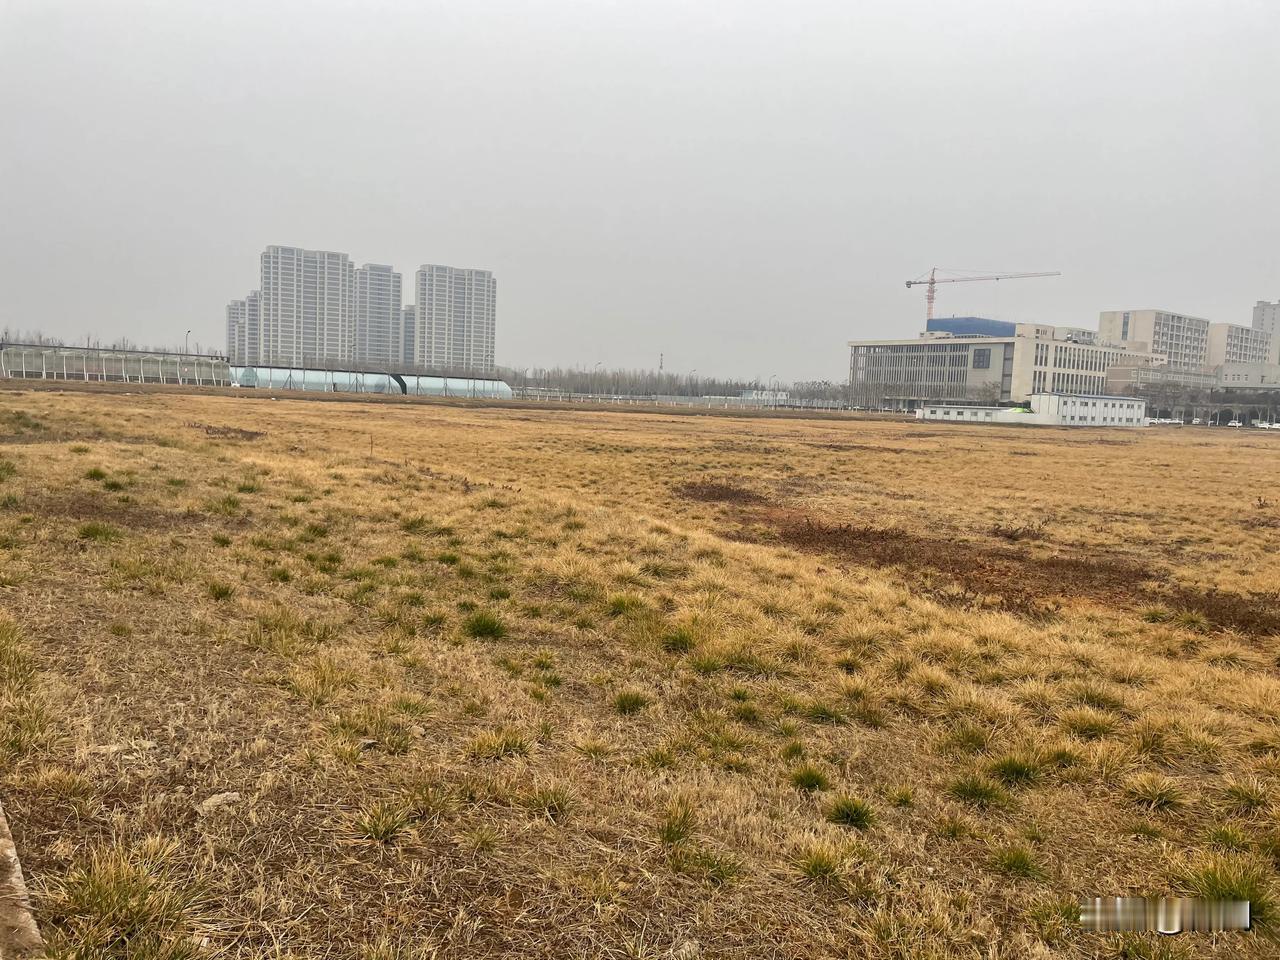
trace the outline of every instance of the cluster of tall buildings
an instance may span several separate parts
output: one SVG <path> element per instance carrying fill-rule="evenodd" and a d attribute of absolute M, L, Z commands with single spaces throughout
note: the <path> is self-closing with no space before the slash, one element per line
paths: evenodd
<path fill-rule="evenodd" d="M 1039 392 L 1128 395 L 1157 383 L 1201 391 L 1222 388 L 1280 390 L 1280 302 L 1257 301 L 1250 326 L 1211 321 L 1166 310 L 1144 309 L 1101 312 L 1097 329 L 1008 322 L 975 317 L 932 318 L 917 339 L 850 341 L 850 383 L 857 404 L 911 410 L 927 402 L 1023 402 Z"/>
<path fill-rule="evenodd" d="M 346 253 L 272 245 L 260 255 L 260 288 L 227 305 L 227 353 L 233 365 L 260 366 L 381 368 L 387 367 L 486 372 L 494 369 L 496 282 L 491 271 L 424 264 L 415 273 L 412 304 L 403 304 L 402 276 L 389 265 L 368 263 L 357 268 Z"/>

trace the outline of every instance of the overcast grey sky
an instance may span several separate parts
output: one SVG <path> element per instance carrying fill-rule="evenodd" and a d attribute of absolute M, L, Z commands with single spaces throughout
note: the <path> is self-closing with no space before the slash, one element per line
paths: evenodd
<path fill-rule="evenodd" d="M 203 344 L 222 347 L 225 302 L 257 286 L 258 253 L 269 242 L 346 251 L 358 262 L 391 262 L 409 278 L 423 261 L 489 268 L 499 277 L 497 361 L 516 366 L 563 364 L 651 367 L 665 351 L 668 370 L 783 378 L 847 377 L 847 339 L 912 335 L 923 325 L 924 291 L 902 285 L 931 266 L 998 271 L 1062 270 L 1062 278 L 940 286 L 938 311 L 1095 326 L 1099 309 L 1162 307 L 1247 325 L 1254 300 L 1280 298 L 1280 5 L 1273 0 L 972 0 L 770 0 L 351 1 L 0 0 L 0 325 L 179 345 L 187 327 Z"/>

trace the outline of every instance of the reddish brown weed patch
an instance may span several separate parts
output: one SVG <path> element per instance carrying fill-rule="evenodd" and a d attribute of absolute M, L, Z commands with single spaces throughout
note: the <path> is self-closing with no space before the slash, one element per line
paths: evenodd
<path fill-rule="evenodd" d="M 1061 554 L 1045 555 L 979 543 L 922 536 L 899 529 L 824 522 L 784 507 L 740 512 L 745 524 L 770 527 L 778 540 L 799 550 L 833 556 L 863 566 L 901 568 L 926 575 L 924 591 L 941 602 L 967 605 L 994 605 L 1011 612 L 1039 619 L 1055 612 L 1059 601 L 1082 600 L 1129 609 L 1161 604 L 1203 615 L 1213 627 L 1231 629 L 1254 637 L 1280 633 L 1280 594 L 1240 594 L 1227 591 L 1161 587 L 1153 583 L 1162 576 L 1158 570 L 1116 557 L 1079 557 Z M 763 498 L 727 484 L 709 484 L 702 498 L 740 504 L 760 503 Z M 935 589 L 931 579 L 940 575 L 956 589 Z M 760 540 L 745 527 L 734 536 L 746 540 Z M 1024 533 L 1008 540 L 1037 539 Z"/>

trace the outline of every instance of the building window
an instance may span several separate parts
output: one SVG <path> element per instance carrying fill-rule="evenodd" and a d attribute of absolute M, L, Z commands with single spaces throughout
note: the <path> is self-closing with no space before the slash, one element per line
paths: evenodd
<path fill-rule="evenodd" d="M 991 352 L 990 348 L 974 348 L 972 356 L 972 365 L 973 369 L 989 369 L 990 365 Z"/>

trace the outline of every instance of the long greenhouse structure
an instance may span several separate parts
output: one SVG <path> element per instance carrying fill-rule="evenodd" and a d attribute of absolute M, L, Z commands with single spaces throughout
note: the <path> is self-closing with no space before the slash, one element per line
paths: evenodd
<path fill-rule="evenodd" d="M 91 382 L 146 383 L 225 387 L 231 384 L 231 373 L 227 358 L 222 356 L 127 349 L 82 347 L 59 345 L 2 343 L 0 347 L 0 377 Z"/>
<path fill-rule="evenodd" d="M 276 366 L 231 366 L 225 356 L 56 345 L 0 343 L 0 378 L 244 388 L 249 389 L 435 397 L 510 399 L 513 391 L 505 381 L 491 377 L 439 376 Z"/>
<path fill-rule="evenodd" d="M 513 395 L 510 385 L 500 379 L 457 376 L 435 376 L 281 367 L 231 367 L 232 383 L 242 388 L 255 388 L 275 390 L 291 390 L 469 398 L 510 399 Z"/>

